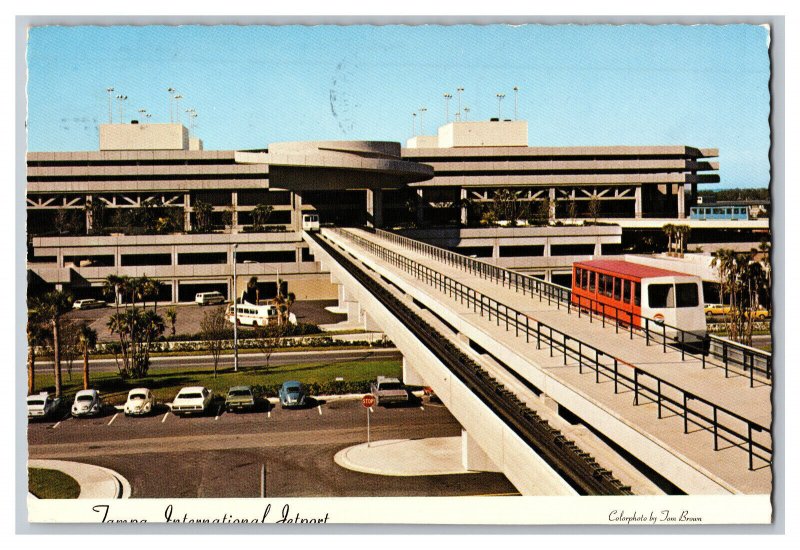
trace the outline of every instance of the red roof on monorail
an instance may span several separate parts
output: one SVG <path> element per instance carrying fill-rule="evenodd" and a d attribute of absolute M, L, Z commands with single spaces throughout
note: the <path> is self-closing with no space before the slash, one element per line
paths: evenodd
<path fill-rule="evenodd" d="M 575 266 L 604 271 L 641 279 L 646 278 L 674 276 L 691 276 L 691 275 L 626 261 L 620 260 L 610 260 L 600 259 L 598 260 L 591 260 L 573 263 Z"/>

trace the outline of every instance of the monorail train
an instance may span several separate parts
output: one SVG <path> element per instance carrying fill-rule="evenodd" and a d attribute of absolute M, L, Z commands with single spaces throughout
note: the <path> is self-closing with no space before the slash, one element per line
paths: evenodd
<path fill-rule="evenodd" d="M 628 323 L 639 329 L 647 324 L 651 330 L 659 330 L 655 323 L 664 325 L 666 334 L 671 337 L 681 338 L 676 328 L 688 332 L 684 336 L 684 341 L 701 340 L 705 338 L 706 330 L 702 282 L 699 277 L 621 260 L 600 259 L 573 263 L 572 303 L 582 308 Z"/>
<path fill-rule="evenodd" d="M 308 212 L 302 214 L 302 230 L 310 232 L 315 231 L 319 231 L 320 227 L 319 214 L 316 212 Z"/>
<path fill-rule="evenodd" d="M 750 216 L 749 213 L 749 207 L 745 206 L 694 206 L 690 208 L 690 219 L 699 220 L 748 220 Z"/>

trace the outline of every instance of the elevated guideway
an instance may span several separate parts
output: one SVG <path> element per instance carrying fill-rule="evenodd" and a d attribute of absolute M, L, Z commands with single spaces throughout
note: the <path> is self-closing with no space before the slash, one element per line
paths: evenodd
<path fill-rule="evenodd" d="M 464 262 L 454 261 L 451 252 L 422 247 L 390 233 L 354 230 L 324 229 L 322 235 L 440 317 L 470 343 L 481 348 L 557 402 L 562 410 L 574 415 L 687 493 L 696 494 L 732 493 L 767 494 L 771 491 L 771 366 L 758 368 L 754 357 L 740 361 L 738 368 L 699 354 L 693 355 L 657 333 L 664 327 L 651 326 L 646 333 L 577 311 L 549 288 L 527 288 L 511 275 L 465 268 Z"/>
<path fill-rule="evenodd" d="M 423 375 L 439 397 L 464 428 L 463 453 L 469 469 L 501 471 L 523 495 L 564 495 L 587 494 L 618 495 L 631 494 L 631 489 L 614 477 L 612 472 L 600 466 L 591 456 L 533 411 L 431 324 L 424 320 L 396 289 L 323 239 L 308 233 L 306 237 L 314 254 L 330 271 L 334 281 L 347 288 L 351 299 L 356 300 L 368 311 L 372 322 L 380 325 L 404 356 L 404 364 L 409 363 Z"/>

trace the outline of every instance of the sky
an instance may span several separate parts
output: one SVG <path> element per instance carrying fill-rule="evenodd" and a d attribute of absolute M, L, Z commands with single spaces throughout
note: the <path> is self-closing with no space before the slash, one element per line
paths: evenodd
<path fill-rule="evenodd" d="M 469 107 L 468 120 L 485 120 L 491 117 L 513 118 L 517 96 L 517 118 L 528 121 L 530 146 L 679 145 L 719 149 L 721 187 L 766 187 L 769 183 L 770 112 L 768 30 L 757 26 L 600 25 L 426 26 L 135 26 L 33 27 L 28 34 L 28 147 L 30 151 L 78 151 L 98 149 L 98 124 L 109 123 L 109 87 L 113 87 L 111 110 L 114 123 L 120 122 L 119 103 L 113 96 L 125 94 L 124 119 L 144 119 L 138 111 L 146 108 L 150 122 L 170 122 L 170 108 L 177 104 L 182 123 L 189 125 L 186 109 L 195 109 L 195 134 L 203 140 L 205 149 L 258 149 L 272 142 L 319 140 L 372 140 L 405 142 L 415 130 L 430 135 L 458 110 L 457 88 L 463 88 L 460 108 Z M 169 87 L 184 98 L 170 101 Z M 448 108 L 444 93 L 453 94 Z"/>

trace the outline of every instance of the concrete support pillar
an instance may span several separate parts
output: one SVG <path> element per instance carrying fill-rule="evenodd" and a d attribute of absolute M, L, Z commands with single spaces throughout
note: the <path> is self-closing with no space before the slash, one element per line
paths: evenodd
<path fill-rule="evenodd" d="M 171 257 L 171 265 L 173 266 L 177 266 L 178 264 L 178 250 L 177 246 L 173 246 L 172 248 Z"/>
<path fill-rule="evenodd" d="M 461 225 L 466 227 L 468 223 L 468 210 L 466 202 L 468 195 L 467 188 L 460 188 L 460 198 L 461 202 L 460 211 L 460 221 Z"/>
<path fill-rule="evenodd" d="M 367 189 L 366 193 L 367 225 L 370 227 L 379 228 L 383 226 L 383 191 L 380 189 Z"/>
<path fill-rule="evenodd" d="M 234 190 L 231 194 L 231 208 L 232 212 L 231 219 L 231 232 L 238 232 L 238 192 Z"/>
<path fill-rule="evenodd" d="M 501 471 L 488 456 L 469 435 L 466 430 L 462 430 L 462 466 L 466 469 L 474 471 L 493 472 L 499 472 Z"/>
<path fill-rule="evenodd" d="M 496 259 L 500 257 L 500 248 L 499 244 L 495 243 L 492 247 L 492 259 Z"/>
<path fill-rule="evenodd" d="M 184 230 L 188 232 L 191 231 L 191 201 L 189 193 L 184 193 Z"/>
<path fill-rule="evenodd" d="M 422 386 L 426 386 L 428 385 L 424 379 L 420 375 L 408 362 L 404 356 L 403 361 L 402 380 L 405 385 Z"/>
<path fill-rule="evenodd" d="M 424 222 L 424 200 L 423 189 L 419 188 L 417 191 L 416 216 L 417 220 L 417 225 L 422 226 Z"/>
<path fill-rule="evenodd" d="M 680 220 L 685 218 L 685 184 L 677 184 L 677 216 Z"/>
<path fill-rule="evenodd" d="M 179 292 L 178 294 L 179 285 L 178 280 L 173 280 L 171 283 L 171 300 L 174 304 L 178 302 Z"/>
<path fill-rule="evenodd" d="M 347 313 L 347 323 L 355 325 L 362 324 L 360 304 L 351 298 L 344 285 L 340 285 L 337 287 L 338 293 L 338 310 L 342 313 Z"/>
<path fill-rule="evenodd" d="M 293 192 L 290 195 L 290 199 L 292 207 L 290 218 L 291 224 L 291 229 L 294 231 L 300 231 L 302 226 L 302 197 L 299 193 Z"/>
<path fill-rule="evenodd" d="M 300 263 L 302 262 L 302 247 L 299 247 L 295 249 L 295 262 L 299 264 Z"/>
<path fill-rule="evenodd" d="M 364 330 L 371 331 L 381 331 L 381 328 L 369 314 L 366 310 L 362 310 L 359 308 L 363 321 L 363 326 Z"/>
<path fill-rule="evenodd" d="M 549 190 L 549 196 L 548 194 L 549 202 L 549 221 L 553 223 L 556 219 L 556 189 L 552 186 Z"/>
<path fill-rule="evenodd" d="M 595 242 L 594 251 L 594 256 L 598 256 L 602 255 L 602 245 L 600 241 L 599 240 Z"/>
<path fill-rule="evenodd" d="M 635 200 L 634 205 L 634 213 L 636 219 L 642 219 L 642 185 L 637 185 L 634 190 L 634 196 Z"/>
<path fill-rule="evenodd" d="M 697 206 L 698 202 L 698 190 L 697 183 L 692 183 L 691 186 L 691 193 L 690 206 Z"/>
<path fill-rule="evenodd" d="M 93 203 L 93 199 L 91 195 L 86 195 L 85 200 L 85 206 L 86 204 L 85 213 L 85 217 L 86 235 L 90 234 L 93 226 L 94 220 L 93 221 L 92 210 L 87 207 Z"/>
<path fill-rule="evenodd" d="M 550 257 L 551 255 L 551 243 L 549 238 L 546 238 L 544 245 L 543 254 L 544 257 Z"/>

